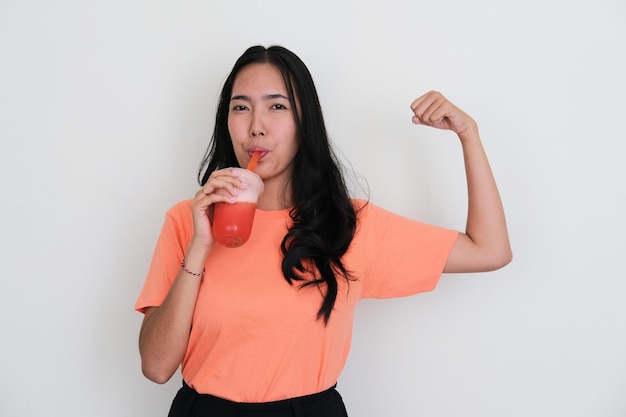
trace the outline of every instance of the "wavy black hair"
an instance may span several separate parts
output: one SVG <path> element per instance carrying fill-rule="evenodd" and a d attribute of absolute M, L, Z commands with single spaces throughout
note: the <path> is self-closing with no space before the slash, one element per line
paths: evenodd
<path fill-rule="evenodd" d="M 294 159 L 290 183 L 294 203 L 290 213 L 293 223 L 281 243 L 281 251 L 283 255 L 282 270 L 285 279 L 292 285 L 299 280 L 302 287 L 317 285 L 324 295 L 317 317 L 327 323 L 334 307 L 338 292 L 337 276 L 341 276 L 347 280 L 352 279 L 342 260 L 354 236 L 357 222 L 357 213 L 351 201 L 340 163 L 331 147 L 315 85 L 308 69 L 301 59 L 292 52 L 282 46 L 252 46 L 239 57 L 224 84 L 219 101 L 212 138 L 201 164 L 198 176 L 199 184 L 204 185 L 214 170 L 238 165 L 228 129 L 229 106 L 233 85 L 237 74 L 248 65 L 256 63 L 268 63 L 279 69 L 286 86 L 297 130 L 298 150 Z M 296 104 L 296 96 L 300 106 L 299 115 Z"/>

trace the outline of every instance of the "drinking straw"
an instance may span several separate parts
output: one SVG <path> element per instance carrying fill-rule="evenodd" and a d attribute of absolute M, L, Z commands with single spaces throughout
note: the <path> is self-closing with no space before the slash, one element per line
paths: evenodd
<path fill-rule="evenodd" d="M 259 159 L 261 152 L 259 151 L 255 151 L 247 167 L 248 170 L 253 171 L 254 171 L 255 168 Z"/>

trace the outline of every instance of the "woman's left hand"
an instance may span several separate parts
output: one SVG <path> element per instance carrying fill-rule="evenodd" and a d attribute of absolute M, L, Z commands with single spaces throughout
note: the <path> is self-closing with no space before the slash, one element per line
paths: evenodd
<path fill-rule="evenodd" d="M 414 115 L 412 119 L 413 123 L 434 127 L 440 129 L 451 130 L 460 136 L 470 132 L 475 133 L 477 130 L 477 124 L 470 116 L 456 106 L 440 93 L 436 91 L 430 91 L 415 100 L 411 105 Z"/>

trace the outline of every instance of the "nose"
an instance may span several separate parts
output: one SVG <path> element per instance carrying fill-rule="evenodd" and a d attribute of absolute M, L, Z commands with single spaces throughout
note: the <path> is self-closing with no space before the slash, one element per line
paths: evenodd
<path fill-rule="evenodd" d="M 250 129 L 250 135 L 253 137 L 261 136 L 265 136 L 266 133 L 262 117 L 258 112 L 254 112 L 252 116 L 251 124 Z"/>

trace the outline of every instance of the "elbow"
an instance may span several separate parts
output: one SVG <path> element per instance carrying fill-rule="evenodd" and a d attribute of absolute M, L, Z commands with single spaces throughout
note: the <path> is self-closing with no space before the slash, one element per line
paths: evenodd
<path fill-rule="evenodd" d="M 500 257 L 501 263 L 500 268 L 501 268 L 507 265 L 512 262 L 513 258 L 513 252 L 510 243 L 508 243 L 505 247 Z"/>
<path fill-rule="evenodd" d="M 444 268 L 444 272 L 451 273 L 467 273 L 495 271 L 504 267 L 512 261 L 513 256 L 510 244 L 507 239 L 499 242 L 487 242 L 481 245 L 473 240 L 466 234 L 460 234 Z"/>
<path fill-rule="evenodd" d="M 513 254 L 509 245 L 501 250 L 494 253 L 492 255 L 487 263 L 486 267 L 486 271 L 492 271 L 500 269 L 506 266 L 513 261 Z"/>
<path fill-rule="evenodd" d="M 150 366 L 143 361 L 142 362 L 142 372 L 145 377 L 149 380 L 158 384 L 163 384 L 169 381 L 173 375 L 176 369 L 172 371 L 162 368 L 161 366 L 155 365 Z"/>

